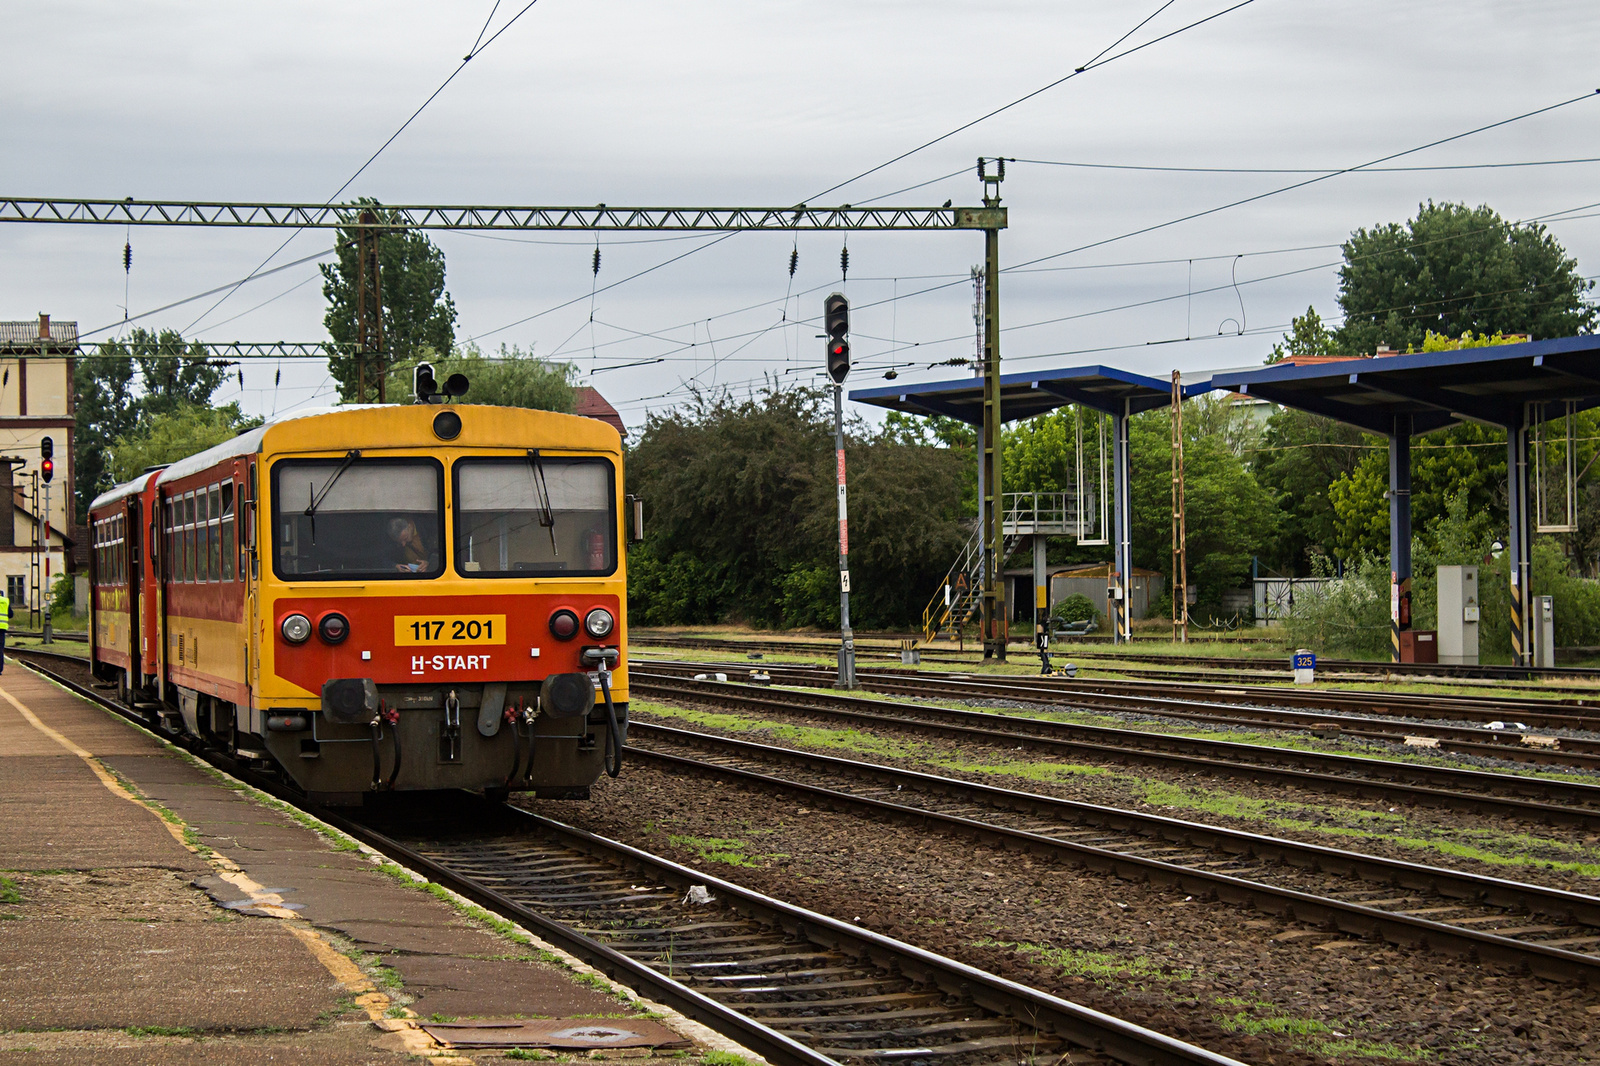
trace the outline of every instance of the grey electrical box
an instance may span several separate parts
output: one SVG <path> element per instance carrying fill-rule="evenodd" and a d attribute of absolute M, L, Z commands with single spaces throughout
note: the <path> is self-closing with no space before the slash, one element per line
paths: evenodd
<path fill-rule="evenodd" d="M 1541 668 L 1553 668 L 1555 664 L 1555 647 L 1553 621 L 1553 596 L 1535 596 L 1534 601 L 1534 617 L 1533 626 L 1535 638 L 1534 648 L 1535 658 L 1535 666 Z"/>
<path fill-rule="evenodd" d="M 1441 664 L 1474 665 L 1479 664 L 1479 625 L 1481 610 L 1479 592 L 1479 568 L 1475 565 L 1461 566 L 1441 566 L 1437 568 L 1438 640 L 1438 660 Z"/>

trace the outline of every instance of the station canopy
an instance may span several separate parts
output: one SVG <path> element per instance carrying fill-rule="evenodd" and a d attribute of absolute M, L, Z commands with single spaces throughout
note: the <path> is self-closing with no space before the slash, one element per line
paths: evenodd
<path fill-rule="evenodd" d="M 1506 427 L 1521 424 L 1524 403 L 1573 403 L 1575 411 L 1600 406 L 1600 336 L 1581 336 L 1440 352 L 1355 359 L 1301 366 L 1282 365 L 1214 373 L 1209 385 L 1329 417 L 1382 435 L 1393 433 L 1395 416 L 1411 416 L 1413 432 L 1424 433 L 1466 420 Z"/>
<path fill-rule="evenodd" d="M 1092 366 L 1001 375 L 1001 420 L 1008 422 L 1040 416 L 1071 403 L 1112 414 L 1134 413 L 1166 406 L 1171 400 L 1171 382 L 1110 367 Z M 912 414 L 949 417 L 977 427 L 983 424 L 984 377 L 974 376 L 951 380 L 855 390 L 849 393 L 850 400 Z M 1185 396 L 1208 389 L 1210 385 L 1183 385 Z"/>

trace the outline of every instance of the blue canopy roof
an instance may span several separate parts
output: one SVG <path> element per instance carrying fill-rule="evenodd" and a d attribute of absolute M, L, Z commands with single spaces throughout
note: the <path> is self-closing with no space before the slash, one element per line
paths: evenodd
<path fill-rule="evenodd" d="M 1001 416 L 1007 422 L 1035 417 L 1074 403 L 1108 413 L 1131 413 L 1163 407 L 1171 402 L 1171 382 L 1101 365 L 1068 369 L 1032 371 L 1001 376 Z M 920 415 L 944 415 L 972 425 L 982 425 L 984 379 L 974 376 L 952 380 L 855 390 L 848 395 L 854 401 Z M 1209 389 L 1209 384 L 1183 385 L 1185 396 Z"/>
<path fill-rule="evenodd" d="M 1466 419 L 1508 427 L 1519 421 L 1523 404 L 1530 402 L 1573 401 L 1580 410 L 1600 405 L 1600 336 L 1582 336 L 1433 353 L 1391 356 L 1301 366 L 1285 365 L 1216 373 L 1210 381 L 1211 388 L 1227 389 L 1325 416 L 1380 434 L 1391 434 L 1395 415 L 1412 415 L 1414 433 L 1428 432 Z"/>

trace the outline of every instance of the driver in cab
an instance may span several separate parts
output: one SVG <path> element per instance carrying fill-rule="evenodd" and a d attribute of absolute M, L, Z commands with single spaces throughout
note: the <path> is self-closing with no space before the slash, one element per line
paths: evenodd
<path fill-rule="evenodd" d="M 395 570 L 402 572 L 419 572 L 428 569 L 429 554 L 415 523 L 410 518 L 396 517 L 390 520 L 388 527 L 389 535 L 395 545 Z"/>

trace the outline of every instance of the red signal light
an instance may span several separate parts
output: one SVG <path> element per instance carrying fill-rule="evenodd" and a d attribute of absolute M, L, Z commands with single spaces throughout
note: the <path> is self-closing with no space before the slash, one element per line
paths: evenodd
<path fill-rule="evenodd" d="M 40 466 L 40 471 L 42 479 L 48 483 L 53 479 L 54 466 L 53 459 L 42 459 Z"/>

